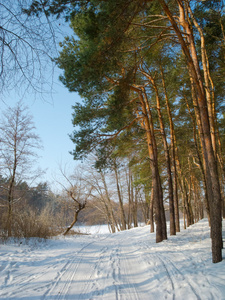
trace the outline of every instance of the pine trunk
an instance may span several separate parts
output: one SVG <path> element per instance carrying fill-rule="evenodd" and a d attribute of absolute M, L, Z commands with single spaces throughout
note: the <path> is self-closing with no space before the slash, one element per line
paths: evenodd
<path fill-rule="evenodd" d="M 122 226 L 121 227 L 122 230 L 126 230 L 126 219 L 124 209 L 123 202 L 120 190 L 119 181 L 117 166 L 115 164 L 114 170 L 116 179 L 116 183 L 118 196 L 120 208 L 120 213 Z"/>
<path fill-rule="evenodd" d="M 161 197 L 162 197 L 159 184 L 160 185 L 158 165 L 157 154 L 155 147 L 156 143 L 154 143 L 154 133 L 151 115 L 151 111 L 147 111 L 147 107 L 146 99 L 144 99 L 143 94 L 139 92 L 139 97 L 142 107 L 142 109 L 144 117 L 142 125 L 145 129 L 149 155 L 152 174 L 152 181 L 154 200 L 155 219 L 156 225 L 156 241 L 157 243 L 162 241 L 166 238 L 165 237 L 163 226 L 162 213 L 161 214 L 162 206 L 161 204 L 163 200 Z"/>
<path fill-rule="evenodd" d="M 195 85 L 195 92 L 197 96 L 197 103 L 199 111 L 201 124 L 203 132 L 201 138 L 203 146 L 203 155 L 206 165 L 206 180 L 209 202 L 211 225 L 212 253 L 212 258 L 213 264 L 222 261 L 222 229 L 221 206 L 221 198 L 220 185 L 217 167 L 217 162 L 214 151 L 211 136 L 207 100 L 205 94 L 204 86 L 200 70 L 192 31 L 189 24 L 185 18 L 185 11 L 182 2 L 177 0 L 180 13 L 179 20 L 179 24 L 183 27 L 186 32 L 187 38 L 187 43 L 183 36 L 172 14 L 164 0 L 159 0 L 176 34 L 186 58 L 186 61 Z"/>
<path fill-rule="evenodd" d="M 152 187 L 151 197 L 150 204 L 150 231 L 151 233 L 154 232 L 154 192 Z"/>
<path fill-rule="evenodd" d="M 174 194 L 173 192 L 174 206 L 175 220 L 176 232 L 180 232 L 180 227 L 179 208 L 178 193 L 177 174 L 176 158 L 175 149 L 175 136 L 174 127 L 171 110 L 169 100 L 166 89 L 165 81 L 162 66 L 160 66 L 161 71 L 162 83 L 164 91 L 165 98 L 167 110 L 168 118 L 169 118 L 170 130 L 171 149 L 172 155 L 173 178 L 173 186 Z"/>
<path fill-rule="evenodd" d="M 170 235 L 175 235 L 176 233 L 175 218 L 174 204 L 173 187 L 173 182 L 171 168 L 171 162 L 168 144 L 165 129 L 163 118 L 161 111 L 161 107 L 160 98 L 157 86 L 154 79 L 149 73 L 143 72 L 143 73 L 149 80 L 152 85 L 156 95 L 156 103 L 161 134 L 162 139 L 163 143 L 164 151 L 165 156 L 167 173 L 168 183 L 169 204 L 170 216 Z M 164 218 L 163 214 L 161 218 Z"/>
<path fill-rule="evenodd" d="M 113 227 L 117 228 L 118 231 L 120 231 L 118 224 L 115 217 L 111 201 L 109 195 L 108 190 L 105 179 L 104 175 L 101 171 L 101 176 L 105 191 L 106 195 L 107 205 L 110 215 L 110 218 L 112 226 Z"/>

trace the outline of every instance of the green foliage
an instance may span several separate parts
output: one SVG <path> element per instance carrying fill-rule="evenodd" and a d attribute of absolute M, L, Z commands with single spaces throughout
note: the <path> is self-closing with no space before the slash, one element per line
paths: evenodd
<path fill-rule="evenodd" d="M 223 100 L 225 95 L 224 92 L 225 88 L 224 84 L 225 66 L 225 22 L 224 5 L 224 1 L 206 1 L 202 2 L 196 6 L 195 12 L 195 16 L 200 24 L 204 32 L 205 43 L 208 57 L 210 58 L 209 63 L 210 70 L 211 74 L 215 87 L 215 96 L 217 111 L 224 111 L 224 102 Z M 201 43 L 198 41 L 198 45 Z"/>
<path fill-rule="evenodd" d="M 164 72 L 166 91 L 171 111 L 182 172 L 186 176 L 194 175 L 200 183 L 203 177 L 193 161 L 199 156 L 196 150 L 201 151 L 195 116 L 190 79 L 185 58 L 181 50 L 181 46 L 159 1 L 116 0 L 102 1 L 98 0 L 80 1 L 53 0 L 46 2 L 46 13 L 59 15 L 64 11 L 74 32 L 73 37 L 66 37 L 61 45 L 62 49 L 60 55 L 56 60 L 57 64 L 63 71 L 60 79 L 69 90 L 78 92 L 83 101 L 74 105 L 73 110 L 73 124 L 75 128 L 71 138 L 75 145 L 75 149 L 72 153 L 75 159 L 81 159 L 93 151 L 97 154 L 96 168 L 100 170 L 104 168 L 111 168 L 116 159 L 121 158 L 128 161 L 135 177 L 134 185 L 143 185 L 148 195 L 151 188 L 149 161 L 146 139 L 146 133 L 143 128 L 144 113 L 139 98 L 140 93 L 145 89 L 151 111 L 157 146 L 159 167 L 164 187 L 167 183 L 164 151 L 157 110 L 155 88 L 146 74 L 153 78 L 158 90 L 168 143 L 171 148 L 169 120 L 165 100 L 165 91 L 162 85 L 161 68 Z M 206 44 L 206 49 L 209 59 L 209 71 L 214 84 L 214 90 L 215 108 L 218 115 L 218 132 L 222 134 L 221 142 L 224 147 L 224 90 L 225 21 L 223 1 L 207 1 L 190 1 L 194 16 L 203 31 Z M 187 20 L 191 23 L 201 70 L 201 46 L 199 33 L 193 24 L 191 14 Z M 172 15 L 179 15 L 178 0 L 166 1 Z M 42 9 L 37 0 L 33 8 L 33 12 L 39 13 Z M 182 32 L 184 40 L 187 36 Z"/>

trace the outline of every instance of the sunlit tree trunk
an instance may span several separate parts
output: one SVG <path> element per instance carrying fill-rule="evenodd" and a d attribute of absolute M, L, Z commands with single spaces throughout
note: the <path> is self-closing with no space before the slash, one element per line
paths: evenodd
<path fill-rule="evenodd" d="M 206 186 L 206 182 L 205 167 L 204 169 L 205 162 L 204 158 L 202 154 L 203 150 L 202 149 L 202 143 L 200 138 L 200 146 L 197 140 L 196 123 L 197 121 L 198 127 L 197 125 L 199 138 L 202 133 L 202 129 L 201 126 L 199 113 L 197 108 L 196 107 L 196 103 L 195 96 L 193 92 L 193 84 L 192 87 L 192 99 L 195 106 L 194 105 L 195 115 L 195 119 L 190 110 L 190 108 L 188 102 L 185 96 L 186 95 L 184 95 L 186 102 L 187 107 L 189 112 L 189 114 L 192 120 L 193 126 L 193 138 L 197 155 L 198 159 L 198 163 L 194 162 L 199 168 L 202 174 L 203 185 L 205 193 L 205 197 L 204 199 L 206 211 L 209 223 L 210 225 L 210 219 L 209 204 L 207 190 Z"/>
<path fill-rule="evenodd" d="M 132 186 L 132 177 L 130 168 L 128 168 L 127 180 L 128 196 L 128 210 L 127 225 L 129 230 L 131 228 L 132 220 L 132 190 L 131 192 Z"/>
<path fill-rule="evenodd" d="M 151 166 L 152 174 L 152 178 L 154 201 L 155 212 L 156 230 L 156 242 L 160 242 L 165 239 L 167 239 L 166 226 L 165 213 L 163 203 L 163 195 L 162 191 L 161 182 L 158 166 L 158 160 L 157 147 L 155 139 L 154 130 L 151 112 L 147 97 L 143 88 L 142 90 L 142 94 L 140 94 L 140 100 L 142 105 L 142 109 L 144 117 L 146 134 L 147 138 L 149 155 Z"/>
<path fill-rule="evenodd" d="M 154 232 L 154 194 L 153 187 L 151 193 L 150 208 L 150 231 L 151 233 Z"/>
<path fill-rule="evenodd" d="M 213 98 L 210 91 L 212 87 L 212 91 L 214 90 L 214 86 L 210 75 L 208 58 L 205 45 L 205 40 L 204 36 L 203 31 L 197 22 L 193 14 L 190 6 L 188 4 L 188 10 L 191 16 L 191 18 L 193 22 L 199 33 L 201 42 L 201 59 L 204 78 L 205 95 L 206 95 L 208 111 L 209 120 L 211 137 L 213 149 L 216 157 L 217 152 L 216 141 L 215 118 L 216 120 L 214 97 Z M 211 83 L 211 88 L 210 86 Z"/>
<path fill-rule="evenodd" d="M 123 201 L 120 189 L 119 181 L 118 170 L 116 165 L 116 161 L 114 165 L 114 170 L 116 181 L 117 191 L 119 202 L 120 209 L 121 225 L 121 229 L 124 230 L 126 229 L 126 219 L 124 210 Z"/>
<path fill-rule="evenodd" d="M 107 205 L 109 213 L 110 213 L 110 217 L 111 225 L 113 232 L 115 232 L 115 229 L 116 227 L 119 232 L 120 230 L 118 224 L 115 217 L 111 201 L 109 195 L 107 185 L 106 183 L 104 174 L 101 172 L 100 171 L 101 178 L 103 183 L 106 196 Z"/>
<path fill-rule="evenodd" d="M 162 66 L 160 66 L 161 71 L 162 83 L 164 91 L 165 99 L 166 103 L 167 111 L 170 127 L 170 135 L 171 145 L 172 159 L 173 173 L 173 178 L 174 200 L 175 223 L 176 228 L 176 232 L 180 232 L 180 225 L 179 210 L 178 191 L 177 172 L 176 160 L 175 145 L 175 136 L 174 125 L 172 117 L 172 114 L 166 88 L 163 70 Z"/>
<path fill-rule="evenodd" d="M 63 235 L 67 235 L 69 232 L 73 227 L 76 224 L 78 216 L 81 210 L 83 210 L 85 207 L 86 203 L 79 203 L 74 212 L 74 217 L 72 223 L 70 225 L 63 234 Z"/>
<path fill-rule="evenodd" d="M 133 215 L 134 223 L 134 227 L 138 227 L 138 218 L 137 214 L 138 202 L 138 197 L 137 199 L 138 193 L 136 186 L 133 190 L 134 190 L 133 196 L 134 194 L 133 205 Z"/>
<path fill-rule="evenodd" d="M 189 69 L 194 83 L 195 92 L 197 96 L 197 103 L 199 111 L 201 124 L 203 132 L 202 133 L 201 138 L 203 146 L 203 154 L 206 164 L 206 175 L 207 189 L 209 201 L 211 225 L 212 253 L 212 261 L 215 263 L 222 261 L 222 236 L 221 199 L 220 185 L 217 167 L 217 159 L 214 152 L 210 129 L 210 125 L 207 101 L 205 94 L 204 86 L 199 65 L 192 31 L 189 24 L 185 18 L 185 9 L 181 0 L 177 0 L 180 14 L 179 15 L 179 24 L 182 26 L 186 33 L 187 38 L 187 42 L 186 42 L 178 25 L 167 5 L 164 0 L 159 0 L 176 34 L 183 51 Z"/>
<path fill-rule="evenodd" d="M 167 173 L 168 183 L 169 202 L 170 218 L 170 235 L 176 235 L 175 218 L 174 203 L 173 188 L 173 184 L 171 168 L 171 163 L 169 149 L 166 136 L 164 122 L 163 117 L 161 111 L 161 107 L 160 98 L 158 90 L 156 83 L 154 79 L 149 73 L 143 72 L 143 73 L 149 80 L 155 92 L 156 98 L 156 104 L 158 115 L 160 127 L 161 135 L 163 143 L 164 151 L 165 156 Z"/>

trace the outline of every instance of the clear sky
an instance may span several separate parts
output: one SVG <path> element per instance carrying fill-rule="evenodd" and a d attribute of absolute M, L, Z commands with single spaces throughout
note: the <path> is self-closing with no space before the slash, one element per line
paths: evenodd
<path fill-rule="evenodd" d="M 43 95 L 45 100 L 41 99 L 41 97 L 37 95 L 35 100 L 35 95 L 30 94 L 23 97 L 23 103 L 29 107 L 29 111 L 33 117 L 36 128 L 36 132 L 42 140 L 43 150 L 38 150 L 37 153 L 41 156 L 37 162 L 37 165 L 42 169 L 47 169 L 46 174 L 38 180 L 42 181 L 48 181 L 54 189 L 54 177 L 58 172 L 59 164 L 67 165 L 71 171 L 75 168 L 77 162 L 74 161 L 72 155 L 68 153 L 74 149 L 74 145 L 68 135 L 72 133 L 73 129 L 72 120 L 72 106 L 81 99 L 79 97 L 76 93 L 70 93 L 57 78 L 61 71 L 60 69 L 55 76 L 54 92 L 50 95 Z M 16 94 L 12 96 L 4 98 L 5 103 L 1 101 L 1 110 L 5 110 L 7 105 L 12 106 L 22 98 Z"/>

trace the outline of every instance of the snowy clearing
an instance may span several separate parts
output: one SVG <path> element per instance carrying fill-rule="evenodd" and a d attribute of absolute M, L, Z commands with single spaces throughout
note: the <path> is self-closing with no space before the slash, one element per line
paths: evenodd
<path fill-rule="evenodd" d="M 175 299 L 179 300 L 210 299 L 225 299 L 225 252 L 223 252 L 223 262 L 216 264 L 211 264 L 211 255 L 208 223 L 205 219 L 172 237 L 160 244 L 155 244 L 155 234 L 149 234 L 149 226 L 141 227 L 114 234 L 96 234 L 85 236 L 61 237 L 57 239 L 39 243 L 33 238 L 27 243 L 9 243 L 0 246 L 0 299 L 10 299 L 47 300 L 51 299 L 90 300 L 98 299 L 113 300 L 121 299 L 128 300 Z"/>

